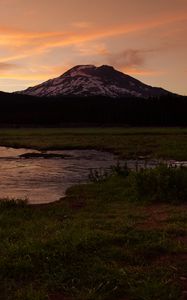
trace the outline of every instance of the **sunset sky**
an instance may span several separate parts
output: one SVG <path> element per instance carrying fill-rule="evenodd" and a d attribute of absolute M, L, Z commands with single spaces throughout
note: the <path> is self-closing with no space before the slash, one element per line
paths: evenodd
<path fill-rule="evenodd" d="M 91 1 L 83 0 L 0 0 L 0 91 L 12 91 L 24 89 L 29 86 L 35 85 L 48 79 L 59 76 L 68 69 L 79 64 L 112 65 L 116 68 L 150 85 L 159 86 L 178 93 L 187 95 L 187 0 L 97 0 Z"/>

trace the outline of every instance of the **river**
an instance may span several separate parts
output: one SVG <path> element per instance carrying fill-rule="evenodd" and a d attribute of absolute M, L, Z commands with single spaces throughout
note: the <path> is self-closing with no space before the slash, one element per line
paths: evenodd
<path fill-rule="evenodd" d="M 116 165 L 119 161 L 118 156 L 108 152 L 93 150 L 65 150 L 41 152 L 33 149 L 19 149 L 0 147 L 0 199 L 10 198 L 21 199 L 27 199 L 29 203 L 36 204 L 47 203 L 56 201 L 65 196 L 66 190 L 73 185 L 88 182 L 88 176 L 90 172 L 90 169 L 109 169 L 112 165 Z M 127 161 L 129 167 L 135 168 L 137 162 L 131 160 Z M 154 167 L 158 162 L 153 161 L 149 163 L 149 167 Z M 140 160 L 138 164 L 143 166 L 145 162 Z M 124 161 L 120 161 L 120 165 L 126 162 Z"/>

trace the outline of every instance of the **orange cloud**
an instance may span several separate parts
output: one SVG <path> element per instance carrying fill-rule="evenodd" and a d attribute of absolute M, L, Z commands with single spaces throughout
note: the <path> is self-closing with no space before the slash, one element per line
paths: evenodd
<path fill-rule="evenodd" d="M 2 52 L 0 59 L 0 71 L 1 69 L 0 79 L 7 79 L 7 81 L 16 80 L 21 83 L 27 81 L 29 86 L 35 81 L 44 81 L 48 79 L 57 76 L 68 69 L 76 60 L 77 56 L 73 57 L 71 53 L 65 57 L 64 64 L 56 67 L 53 66 L 53 60 L 46 66 L 42 66 L 43 55 L 47 52 L 49 59 L 53 54 L 53 50 L 70 46 L 73 46 L 74 51 L 78 54 L 81 62 L 90 59 L 97 64 L 101 59 L 105 58 L 112 53 L 109 46 L 109 51 L 106 47 L 106 42 L 117 37 L 122 41 L 124 36 L 141 36 L 142 33 L 151 34 L 153 30 L 158 28 L 158 36 L 160 37 L 161 28 L 168 28 L 162 33 L 168 32 L 169 24 L 173 29 L 176 22 L 187 20 L 187 13 L 177 15 L 173 14 L 158 17 L 149 21 L 124 24 L 119 25 L 115 27 L 95 28 L 85 22 L 70 24 L 69 31 L 39 32 L 35 32 L 20 30 L 16 30 L 9 28 L 0 27 L 0 49 Z M 161 71 L 153 71 L 154 67 L 154 63 L 150 66 L 144 68 L 144 55 L 138 50 L 131 50 L 130 52 L 120 53 L 121 43 L 118 52 L 117 58 L 112 54 L 113 60 L 115 57 L 116 63 L 113 61 L 107 61 L 126 73 L 136 76 L 158 76 L 164 73 Z M 17 61 L 20 61 L 20 65 L 24 66 L 18 70 L 19 65 Z M 126 49 L 133 47 L 127 44 Z M 170 41 L 174 39 L 171 34 Z M 158 49 L 160 46 L 160 40 L 159 38 Z M 119 56 L 124 53 L 123 57 Z"/>
<path fill-rule="evenodd" d="M 29 81 L 34 80 L 41 81 L 48 80 L 49 78 L 49 74 L 34 74 L 30 73 L 32 74 L 0 74 L 0 79 L 11 79 L 22 80 L 26 81 L 27 80 Z"/>
<path fill-rule="evenodd" d="M 61 39 L 56 41 L 53 40 L 51 43 L 50 39 L 46 44 L 43 44 L 43 49 L 47 49 L 67 46 L 69 45 L 78 44 L 78 43 L 91 41 L 103 38 L 113 37 L 121 35 L 123 35 L 131 33 L 135 33 L 146 30 L 151 30 L 149 29 L 160 27 L 164 25 L 183 20 L 187 20 L 187 14 L 181 15 L 181 14 L 177 16 L 175 15 L 166 16 L 162 18 L 147 22 L 127 25 L 122 25 L 115 28 L 108 28 L 104 30 L 92 31 L 82 34 L 68 34 Z"/>
<path fill-rule="evenodd" d="M 114 28 L 109 28 L 93 30 L 90 29 L 86 31 L 81 33 L 73 32 L 29 32 L 14 30 L 3 28 L 0 29 L 0 46 L 6 47 L 9 46 L 12 51 L 19 52 L 8 56 L 2 57 L 0 61 L 3 62 L 15 60 L 35 55 L 39 55 L 54 48 L 59 48 L 68 46 L 73 45 L 77 45 L 91 41 L 124 35 L 132 33 L 136 33 L 142 31 L 148 30 L 166 25 L 175 22 L 183 20 L 187 20 L 187 15 L 186 13 L 182 15 L 174 15 L 162 16 L 162 18 L 151 21 L 147 21 L 143 23 L 139 23 L 126 25 L 122 25 Z"/>
<path fill-rule="evenodd" d="M 146 76 L 158 76 L 162 75 L 166 73 L 165 71 L 158 71 L 146 69 L 142 69 L 130 68 L 120 68 L 120 70 L 124 73 L 134 76 L 139 76 L 137 75 Z"/>
<path fill-rule="evenodd" d="M 0 70 L 2 71 L 6 70 L 4 71 L 12 69 L 13 68 L 18 68 L 20 67 L 14 64 L 10 63 L 8 63 L 0 62 Z"/>

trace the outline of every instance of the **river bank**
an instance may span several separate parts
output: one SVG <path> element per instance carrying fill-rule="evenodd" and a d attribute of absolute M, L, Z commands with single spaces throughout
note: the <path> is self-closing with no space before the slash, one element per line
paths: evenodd
<path fill-rule="evenodd" d="M 168 198 L 157 202 L 152 195 L 152 186 L 149 190 L 149 197 L 137 199 L 133 198 L 137 193 L 129 190 L 129 183 L 126 176 L 115 175 L 99 182 L 76 186 L 69 189 L 66 197 L 61 201 L 49 205 L 29 206 L 22 201 L 14 202 L 0 201 L 0 232 L 1 244 L 0 267 L 0 295 L 2 299 L 12 300 L 59 299 L 86 300 L 97 299 L 104 300 L 108 299 L 119 300 L 123 299 L 134 300 L 145 299 L 173 300 L 186 299 L 187 281 L 186 275 L 187 265 L 187 250 L 186 246 L 187 224 L 187 207 L 182 195 L 176 197 L 177 205 L 173 201 L 173 191 L 168 194 Z"/>
<path fill-rule="evenodd" d="M 50 150 L 93 149 L 103 151 L 110 151 L 118 155 L 124 159 L 135 159 L 139 157 L 143 157 L 149 159 L 164 159 L 187 160 L 187 128 L 20 128 L 12 129 L 0 129 L 0 145 L 9 147 L 34 149 L 41 150 Z"/>
<path fill-rule="evenodd" d="M 187 289 L 187 237 L 186 174 L 186 168 L 178 172 L 174 169 L 168 171 L 164 166 L 163 169 L 138 174 L 134 173 L 128 178 L 126 171 L 117 169 L 115 174 L 106 178 L 93 175 L 92 183 L 72 187 L 68 190 L 65 198 L 61 201 L 45 205 L 29 205 L 21 201 L 0 201 L 0 298 L 8 300 L 143 300 L 173 300 L 186 299 Z M 13 145 L 13 141 L 18 146 L 25 144 L 40 148 L 73 146 L 80 142 L 81 146 L 94 144 L 101 148 L 104 144 L 124 154 L 133 149 L 133 144 L 128 144 L 131 138 L 139 141 L 143 150 L 142 133 L 135 137 L 130 132 L 130 139 L 115 129 L 115 138 L 106 130 L 102 141 L 102 134 L 90 129 L 85 134 L 81 130 L 76 133 L 52 129 L 31 131 L 17 129 L 12 132 L 5 131 L 0 137 L 1 142 Z M 155 144 L 162 149 L 163 143 L 173 145 L 169 153 L 173 153 L 173 159 L 186 157 L 185 146 L 186 133 L 177 133 L 179 129 L 175 129 L 171 135 L 168 128 L 164 133 L 159 144 L 157 131 L 155 140 L 153 131 L 151 138 L 149 132 L 146 147 L 152 140 L 152 153 L 157 158 L 158 148 L 153 149 Z M 180 141 L 176 157 L 174 153 L 174 146 L 179 137 Z M 165 138 L 170 135 L 169 143 Z M 167 152 L 165 147 L 163 151 Z"/>

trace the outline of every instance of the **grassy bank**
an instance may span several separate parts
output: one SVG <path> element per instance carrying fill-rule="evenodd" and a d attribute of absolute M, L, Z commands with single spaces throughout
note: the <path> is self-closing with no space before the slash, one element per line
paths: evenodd
<path fill-rule="evenodd" d="M 158 179 L 167 169 L 158 169 L 150 174 L 143 173 L 117 174 L 113 174 L 106 179 L 100 178 L 100 182 L 73 187 L 68 191 L 66 199 L 61 202 L 46 206 L 28 206 L 21 202 L 0 202 L 0 299 L 13 300 L 96 300 L 174 300 L 185 299 L 185 292 L 187 288 L 187 253 L 186 242 L 187 224 L 186 201 L 180 194 L 176 199 L 171 198 L 173 193 L 169 193 L 166 201 L 160 196 L 165 196 L 165 184 L 158 180 L 156 194 L 160 197 L 156 202 L 152 195 L 152 186 L 147 191 L 148 197 L 144 198 L 142 191 L 146 185 L 146 180 Z M 168 187 L 173 179 L 173 173 L 169 171 L 168 180 Z M 139 188 L 139 180 L 143 175 L 145 185 Z M 178 174 L 175 178 L 176 189 L 182 187 L 178 181 Z"/>
<path fill-rule="evenodd" d="M 162 166 L 152 171 L 148 170 L 128 173 L 124 170 L 118 170 L 106 178 L 99 177 L 92 174 L 92 179 L 95 183 L 73 187 L 68 191 L 66 199 L 55 204 L 40 206 L 29 206 L 22 202 L 0 201 L 0 299 L 5 300 L 171 300 L 186 300 L 187 282 L 187 242 L 186 238 L 187 230 L 187 220 L 186 205 L 187 193 L 186 186 L 187 170 L 183 168 L 175 170 Z M 187 129 L 174 128 L 170 129 L 152 128 L 105 128 L 101 129 L 92 128 L 88 129 L 0 129 L 0 145 L 44 149 L 53 149 L 92 148 L 112 151 L 126 158 L 135 158 L 139 156 L 145 156 L 149 158 L 167 158 L 187 160 Z"/>
<path fill-rule="evenodd" d="M 148 158 L 159 158 L 170 159 L 187 160 L 187 128 L 177 128 L 77 128 L 57 129 L 0 129 L 0 145 L 20 147 L 32 147 L 40 149 L 77 149 L 88 148 L 113 151 L 114 152 L 125 158 L 135 158 L 140 156 L 144 156 Z"/>

